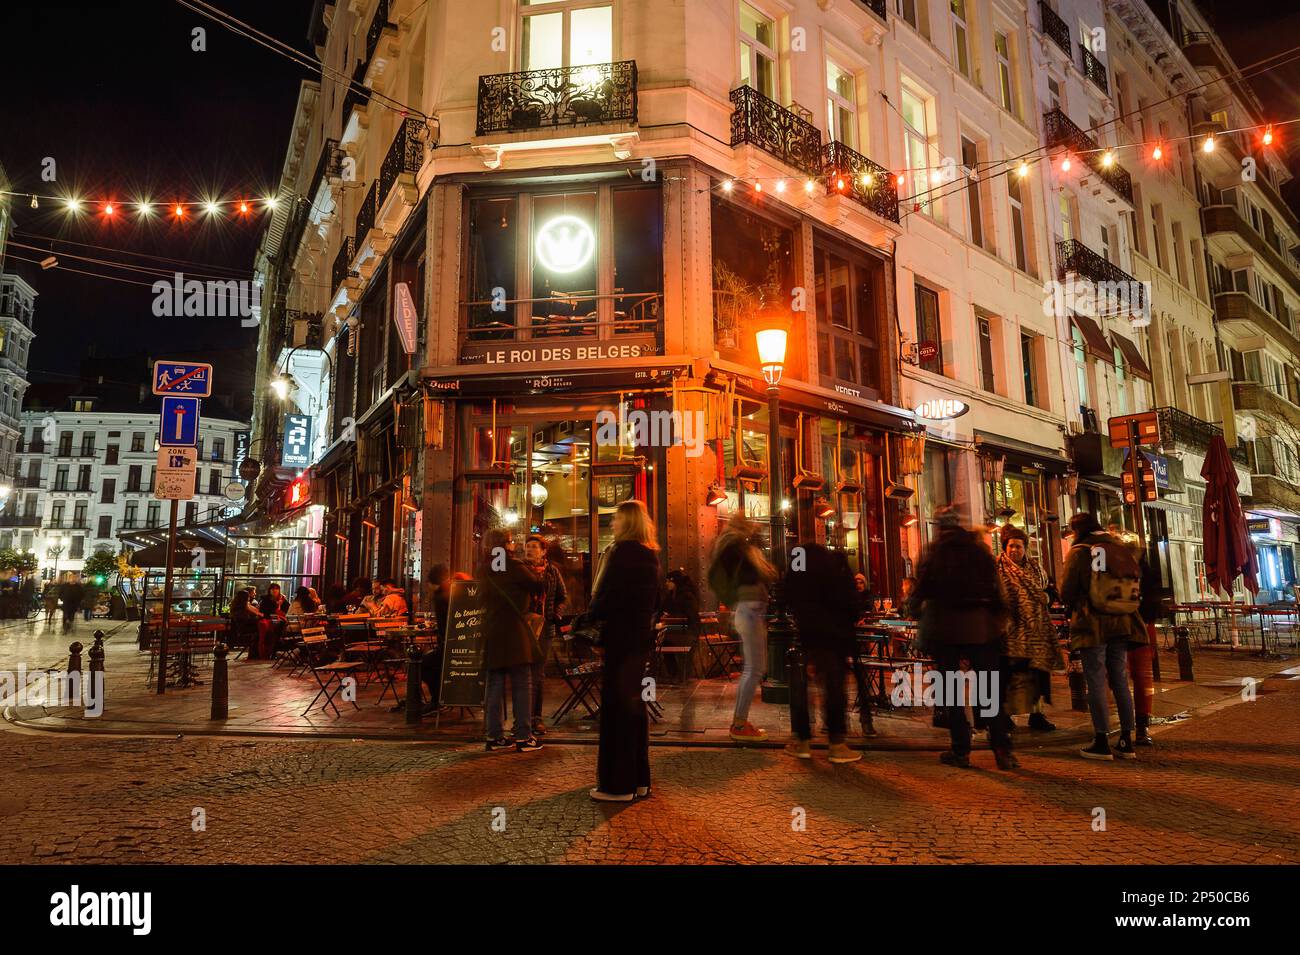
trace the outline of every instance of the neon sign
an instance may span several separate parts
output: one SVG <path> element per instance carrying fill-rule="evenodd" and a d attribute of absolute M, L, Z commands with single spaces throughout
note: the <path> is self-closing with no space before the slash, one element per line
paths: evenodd
<path fill-rule="evenodd" d="M 594 254 L 596 241 L 593 231 L 584 221 L 573 215 L 561 215 L 549 221 L 539 230 L 535 245 L 535 253 L 538 260 L 546 270 L 557 273 L 567 273 L 575 271 L 586 265 Z"/>

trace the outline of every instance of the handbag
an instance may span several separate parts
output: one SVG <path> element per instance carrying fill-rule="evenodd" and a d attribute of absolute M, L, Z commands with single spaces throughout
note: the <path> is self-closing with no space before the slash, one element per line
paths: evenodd
<path fill-rule="evenodd" d="M 574 617 L 570 625 L 569 634 L 571 638 L 588 644 L 594 647 L 599 647 L 603 645 L 603 624 L 591 616 L 590 612 L 583 611 Z"/>

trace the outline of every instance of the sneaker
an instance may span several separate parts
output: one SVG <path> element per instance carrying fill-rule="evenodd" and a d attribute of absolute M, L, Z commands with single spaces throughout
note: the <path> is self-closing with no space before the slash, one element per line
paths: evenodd
<path fill-rule="evenodd" d="M 1154 747 L 1154 740 L 1151 736 L 1146 728 L 1139 728 L 1136 732 L 1133 742 L 1134 747 Z"/>
<path fill-rule="evenodd" d="M 1111 760 L 1114 758 L 1110 748 L 1104 736 L 1098 736 L 1091 745 L 1080 749 L 1079 752 L 1083 758 L 1097 760 Z"/>
<path fill-rule="evenodd" d="M 803 740 L 797 740 L 787 744 L 784 748 L 784 752 L 788 755 L 800 760 L 810 760 L 812 757 L 810 745 L 809 741 Z"/>
<path fill-rule="evenodd" d="M 1113 749 L 1114 756 L 1118 759 L 1136 759 L 1133 742 L 1128 737 L 1121 737 Z"/>
<path fill-rule="evenodd" d="M 753 726 L 750 722 L 746 721 L 741 724 L 733 724 L 730 730 L 730 737 L 733 741 L 742 742 L 757 742 L 765 740 L 767 736 L 766 731 Z"/>
<path fill-rule="evenodd" d="M 644 787 L 637 787 L 634 798 L 641 799 L 649 798 L 651 794 L 651 789 L 648 785 Z"/>
<path fill-rule="evenodd" d="M 830 744 L 828 752 L 828 760 L 833 764 L 844 764 L 856 762 L 862 760 L 862 753 L 849 747 L 847 743 L 841 742 Z"/>
<path fill-rule="evenodd" d="M 527 739 L 522 741 L 515 742 L 515 748 L 517 752 L 536 752 L 544 747 L 535 737 L 531 736 Z"/>
<path fill-rule="evenodd" d="M 488 740 L 485 749 L 489 752 L 503 751 L 509 749 L 513 749 L 515 745 L 514 741 L 505 737 L 501 737 L 496 739 Z"/>
<path fill-rule="evenodd" d="M 625 794 L 613 794 L 604 792 L 596 788 L 592 788 L 589 792 L 590 797 L 595 801 L 606 802 L 630 802 L 635 799 L 635 795 L 631 793 Z"/>
<path fill-rule="evenodd" d="M 1045 715 L 1041 713 L 1036 712 L 1030 714 L 1028 722 L 1028 728 L 1035 731 L 1046 732 L 1054 731 L 1057 727 L 1047 719 Z"/>
<path fill-rule="evenodd" d="M 944 764 L 960 768 L 970 768 L 970 762 L 969 755 L 956 753 L 952 751 L 947 751 L 940 754 L 939 761 Z"/>
<path fill-rule="evenodd" d="M 547 731 L 544 721 L 539 719 L 533 721 L 532 726 L 532 732 L 533 736 L 545 736 Z"/>
<path fill-rule="evenodd" d="M 997 767 L 1002 770 L 1007 771 L 1018 769 L 1020 765 L 1017 758 L 1010 749 L 1002 749 L 998 748 L 993 750 Z"/>

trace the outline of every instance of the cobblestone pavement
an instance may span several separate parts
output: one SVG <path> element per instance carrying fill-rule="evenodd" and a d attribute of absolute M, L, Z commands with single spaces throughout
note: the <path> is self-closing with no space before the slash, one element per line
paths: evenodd
<path fill-rule="evenodd" d="M 1066 752 L 1025 754 L 1020 772 L 998 773 L 988 752 L 975 753 L 976 771 L 939 766 L 932 753 L 871 752 L 857 765 L 800 764 L 772 750 L 652 749 L 653 798 L 626 806 L 597 805 L 588 800 L 596 753 L 591 746 L 550 746 L 536 754 L 486 754 L 475 748 L 403 743 L 197 737 L 117 738 L 7 730 L 0 733 L 0 753 L 7 770 L 0 796 L 0 857 L 11 862 L 481 863 L 520 862 L 700 863 L 733 862 L 1300 863 L 1300 821 L 1293 809 L 1300 768 L 1300 680 L 1269 680 L 1255 702 L 1239 703 L 1159 728 L 1158 748 L 1136 762 L 1092 763 Z M 1094 831 L 1097 808 L 1105 811 L 1106 831 Z M 205 829 L 195 832 L 195 810 L 203 810 Z"/>

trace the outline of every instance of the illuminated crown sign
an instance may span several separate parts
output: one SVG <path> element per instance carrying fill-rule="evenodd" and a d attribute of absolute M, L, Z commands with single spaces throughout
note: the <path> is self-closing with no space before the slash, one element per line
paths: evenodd
<path fill-rule="evenodd" d="M 539 230 L 535 247 L 537 259 L 549 272 L 568 273 L 578 270 L 589 262 L 595 252 L 595 236 L 590 227 L 578 217 L 571 215 L 562 215 L 549 221 Z"/>

